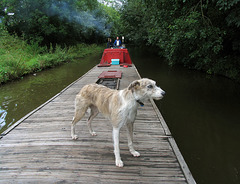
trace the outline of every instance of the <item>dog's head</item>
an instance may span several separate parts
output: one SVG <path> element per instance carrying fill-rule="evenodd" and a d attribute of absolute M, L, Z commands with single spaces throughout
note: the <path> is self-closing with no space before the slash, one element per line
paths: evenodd
<path fill-rule="evenodd" d="M 128 87 L 128 90 L 130 90 L 134 93 L 135 97 L 139 100 L 143 100 L 147 98 L 152 98 L 156 100 L 158 100 L 162 99 L 165 94 L 165 90 L 164 92 L 160 87 L 156 86 L 156 82 L 150 79 L 144 78 L 142 79 L 133 81 Z"/>

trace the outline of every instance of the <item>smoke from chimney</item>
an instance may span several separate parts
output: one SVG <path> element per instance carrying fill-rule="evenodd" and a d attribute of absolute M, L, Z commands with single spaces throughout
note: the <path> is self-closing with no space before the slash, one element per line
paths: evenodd
<path fill-rule="evenodd" d="M 49 9 L 45 10 L 45 13 L 49 16 L 57 16 L 61 19 L 67 20 L 71 23 L 75 23 L 81 25 L 86 31 L 89 29 L 95 29 L 97 33 L 101 33 L 105 35 L 105 36 L 109 36 L 110 34 L 110 28 L 112 27 L 111 24 L 107 24 L 107 19 L 102 16 L 99 16 L 100 10 L 97 10 L 99 9 L 88 11 L 90 10 L 82 11 L 78 10 L 70 6 L 67 2 L 61 1 L 53 1 Z"/>

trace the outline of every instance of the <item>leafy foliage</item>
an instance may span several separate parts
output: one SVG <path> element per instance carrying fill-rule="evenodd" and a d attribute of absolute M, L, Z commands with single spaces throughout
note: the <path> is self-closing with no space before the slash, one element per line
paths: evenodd
<path fill-rule="evenodd" d="M 106 7 L 95 0 L 87 1 L 89 0 L 2 0 L 0 3 L 0 9 L 5 10 L 4 23 L 10 33 L 19 35 L 25 39 L 40 43 L 42 45 L 48 45 L 50 48 L 50 44 L 71 45 L 81 42 L 88 43 L 100 43 L 105 42 L 106 38 L 111 35 L 111 28 L 117 24 L 120 16 L 115 17 L 111 15 L 116 14 L 113 8 Z M 7 15 L 13 11 L 13 16 Z"/>
<path fill-rule="evenodd" d="M 124 3 L 122 10 L 122 17 L 124 24 L 125 35 L 133 41 L 137 45 L 146 44 L 150 46 L 156 47 L 159 49 L 159 53 L 168 59 L 170 65 L 181 63 L 187 67 L 205 71 L 210 74 L 221 74 L 232 78 L 239 79 L 240 73 L 240 64 L 239 60 L 240 46 L 240 20 L 239 16 L 240 10 L 240 0 L 232 0 L 228 1 L 222 0 L 208 0 L 210 1 L 196 0 L 190 1 L 184 0 L 180 1 L 172 0 L 129 0 Z"/>
<path fill-rule="evenodd" d="M 58 65 L 64 62 L 68 62 L 92 53 L 102 51 L 103 47 L 95 44 L 105 42 L 110 35 L 116 35 L 121 28 L 119 12 L 112 7 L 108 7 L 98 2 L 98 0 L 36 0 L 1 0 L 0 5 L 0 83 L 17 78 L 29 73 L 35 72 L 40 70 Z"/>

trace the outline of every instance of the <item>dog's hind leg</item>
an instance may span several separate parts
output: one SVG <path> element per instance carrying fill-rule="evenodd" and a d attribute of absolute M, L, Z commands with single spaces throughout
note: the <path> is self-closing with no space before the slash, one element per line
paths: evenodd
<path fill-rule="evenodd" d="M 135 150 L 133 146 L 133 122 L 128 122 L 126 128 L 127 126 L 127 131 L 128 145 L 130 153 L 135 157 L 139 157 L 140 155 L 140 153 L 136 151 Z"/>
<path fill-rule="evenodd" d="M 93 105 L 90 106 L 91 112 L 90 117 L 88 119 L 87 123 L 89 130 L 89 131 L 92 136 L 96 136 L 97 135 L 96 132 L 93 131 L 91 124 L 92 120 L 97 116 L 99 112 L 97 107 Z"/>
<path fill-rule="evenodd" d="M 75 110 L 75 114 L 72 121 L 71 128 L 71 136 L 73 140 L 79 139 L 78 138 L 78 137 L 75 133 L 75 126 L 77 122 L 81 120 L 85 113 L 88 107 L 86 106 L 78 107 L 76 104 Z"/>

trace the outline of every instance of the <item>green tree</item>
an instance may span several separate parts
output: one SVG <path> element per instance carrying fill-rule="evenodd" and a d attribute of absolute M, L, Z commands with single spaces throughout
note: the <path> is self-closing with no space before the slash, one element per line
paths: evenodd
<path fill-rule="evenodd" d="M 111 37 L 109 36 L 115 37 L 120 35 L 123 34 L 123 23 L 121 22 L 121 18 L 119 10 L 118 12 L 114 7 L 104 6 L 106 5 L 101 5 L 104 11 L 108 17 L 107 22 L 107 29 L 111 30 L 110 31 L 110 34 L 107 36 Z"/>
<path fill-rule="evenodd" d="M 231 0 L 227 1 L 221 0 L 208 0 L 210 1 L 196 0 L 191 1 L 185 0 L 180 1 L 174 0 L 129 0 L 124 3 L 122 10 L 122 18 L 125 23 L 124 26 L 125 33 L 135 43 L 145 44 L 159 48 L 159 53 L 166 57 L 171 65 L 178 63 L 185 65 L 187 67 L 205 71 L 211 74 L 214 73 L 222 74 L 235 79 L 239 78 L 240 70 L 239 58 L 240 28 L 240 19 L 238 15 L 240 11 L 239 0 Z"/>
<path fill-rule="evenodd" d="M 1 9 L 7 9 L 6 12 L 13 12 L 15 16 L 9 16 L 5 13 L 4 19 L 4 23 L 10 33 L 21 36 L 30 41 L 38 42 L 43 45 L 60 44 L 65 45 L 71 45 L 79 42 L 90 43 L 100 43 L 106 40 L 105 38 L 111 34 L 112 25 L 111 20 L 113 20 L 112 16 L 108 16 L 107 11 L 108 9 L 103 7 L 97 0 L 87 1 L 89 0 L 4 0 L 0 2 Z"/>

